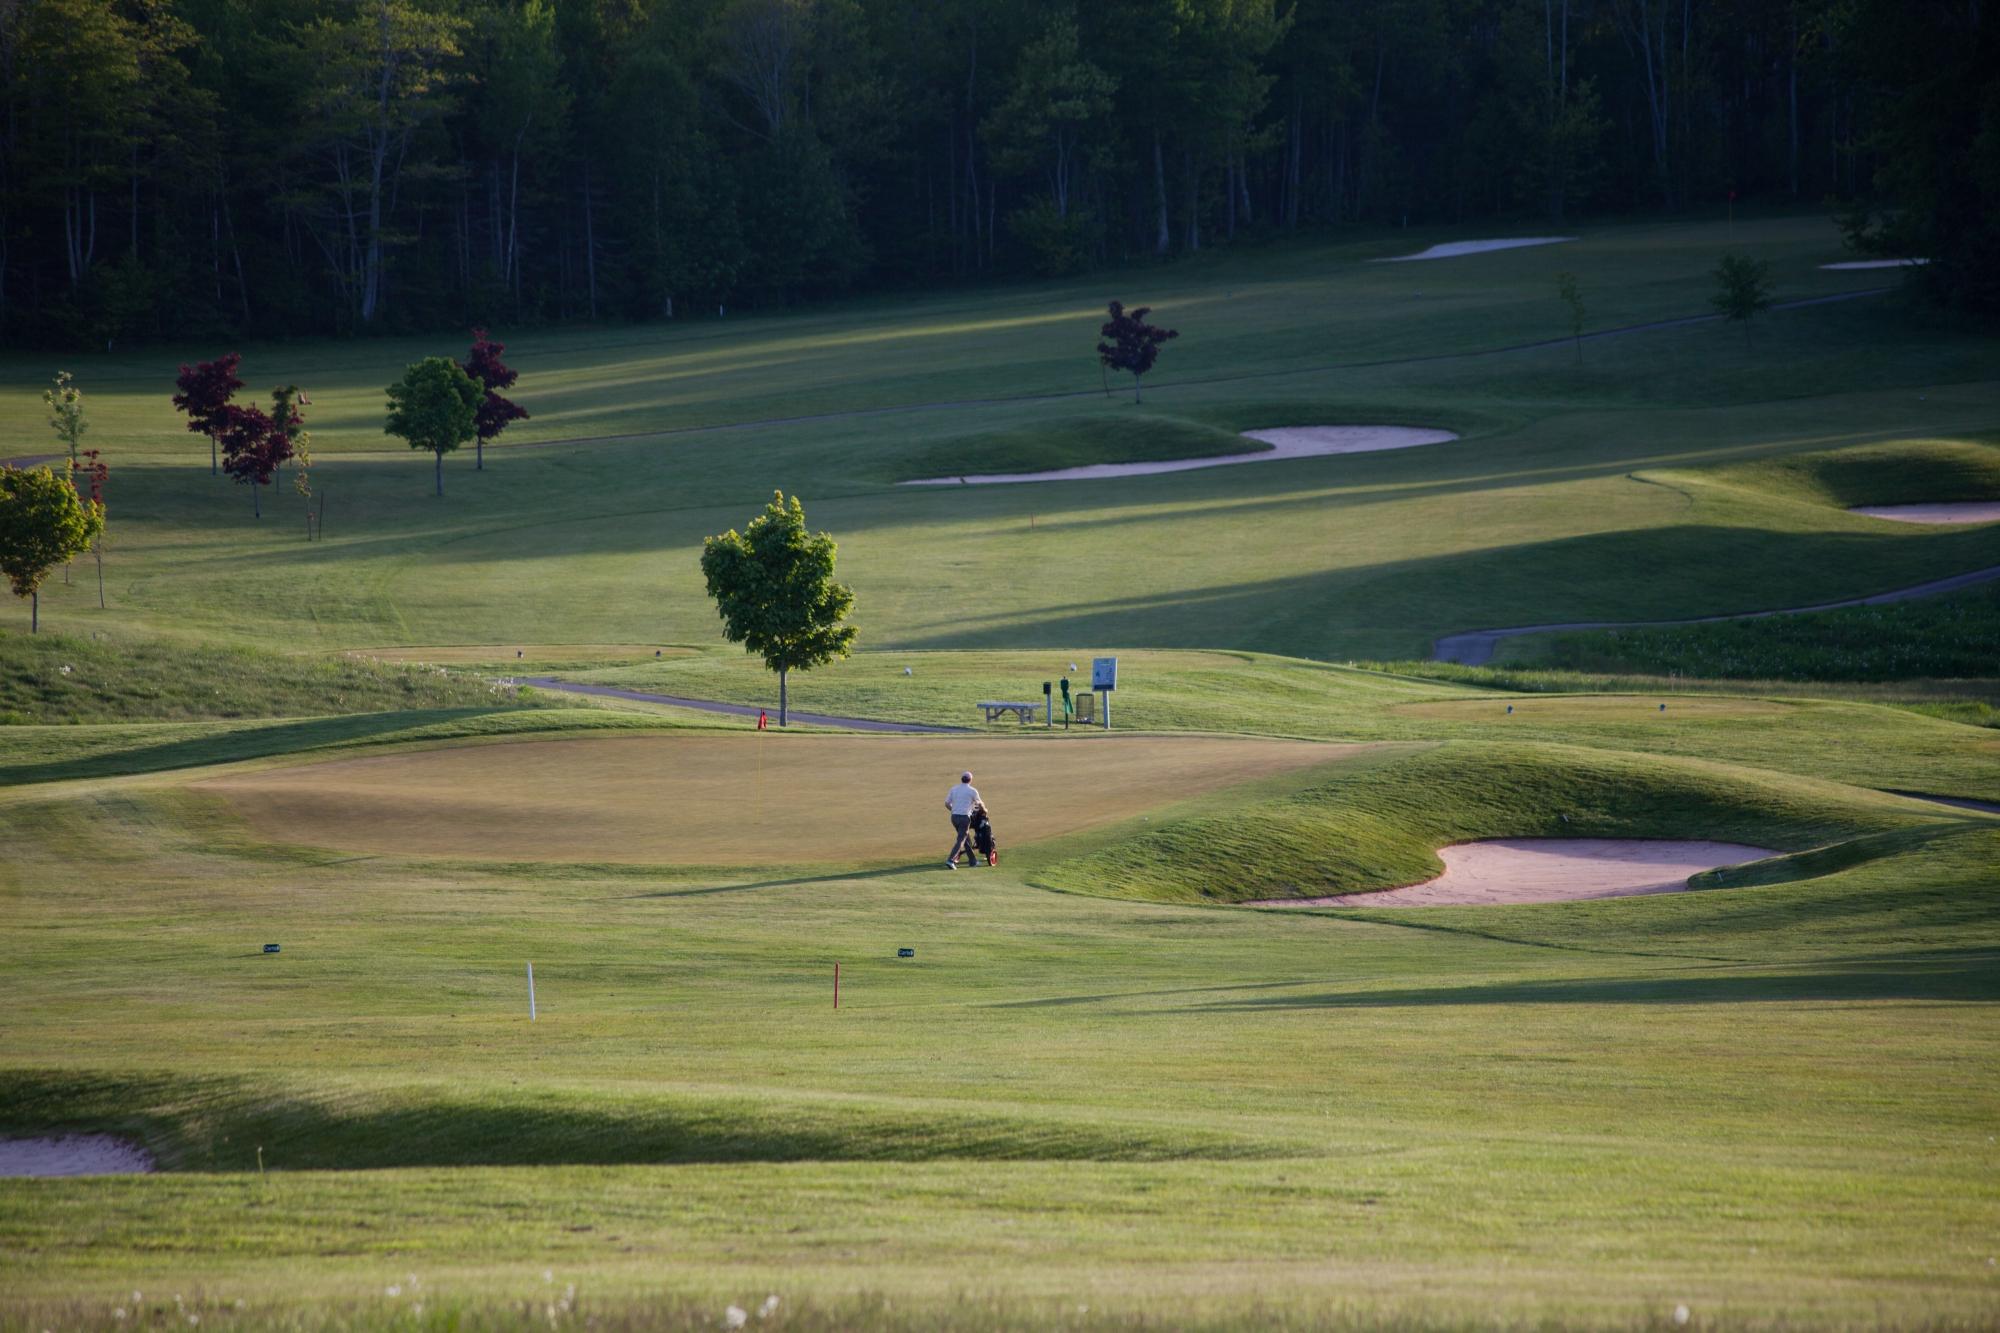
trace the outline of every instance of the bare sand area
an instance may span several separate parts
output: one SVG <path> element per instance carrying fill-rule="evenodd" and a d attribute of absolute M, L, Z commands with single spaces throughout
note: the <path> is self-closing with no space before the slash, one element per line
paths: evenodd
<path fill-rule="evenodd" d="M 1834 271 L 1861 271 L 1890 269 L 1925 265 L 1930 261 L 1926 258 L 1890 258 L 1884 259 L 1833 262 L 1820 265 L 1821 270 Z"/>
<path fill-rule="evenodd" d="M 942 860 L 953 832 L 943 805 L 946 791 L 968 767 L 989 802 L 1003 849 L 1127 818 L 1217 788 L 1345 758 L 1372 747 L 1233 737 L 1082 736 L 1054 737 L 857 736 L 759 733 L 526 741 L 409 751 L 237 773 L 192 783 L 192 790 L 219 797 L 268 840 L 366 853 L 483 860 L 725 865 Z"/>
<path fill-rule="evenodd" d="M 1855 507 L 1850 512 L 1865 516 L 1894 521 L 1932 525 L 1976 524 L 2000 521 L 2000 501 L 1978 501 L 1974 502 L 1949 502 Z"/>
<path fill-rule="evenodd" d="M 656 656 L 667 658 L 690 656 L 696 649 L 652 644 L 558 644 L 508 643 L 411 646 L 393 646 L 349 650 L 349 656 L 393 663 L 413 663 L 442 665 L 522 663 L 528 665 L 584 662 L 653 660 Z"/>
<path fill-rule="evenodd" d="M 1754 861 L 1780 854 L 1768 849 L 1722 842 L 1624 839 L 1503 839 L 1454 844 L 1438 850 L 1446 873 L 1428 882 L 1397 889 L 1305 899 L 1262 900 L 1247 906 L 1320 907 L 1480 906 L 1582 900 L 1685 890 L 1689 876 L 1714 868 Z"/>
<path fill-rule="evenodd" d="M 1099 464 L 1029 473 L 977 474 L 907 481 L 900 484 L 915 486 L 986 485 L 1096 479 L 1161 474 L 1241 464 L 1393 450 L 1456 441 L 1459 437 L 1451 431 L 1397 426 L 1361 425 L 1275 428 L 1243 432 L 1244 437 L 1271 447 L 1253 452 L 1144 463 Z"/>
<path fill-rule="evenodd" d="M 1567 236 L 1488 239 L 1445 243 L 1431 246 L 1422 251 L 1407 255 L 1384 258 L 1371 261 L 1379 263 L 1408 262 L 1448 258 L 1504 250 L 1548 245 L 1573 241 L 1578 238 Z"/>
<path fill-rule="evenodd" d="M 114 1136 L 91 1134 L 35 1138 L 0 1138 L 0 1177 L 38 1177 L 146 1173 L 154 1170 L 153 1160 L 143 1149 Z"/>

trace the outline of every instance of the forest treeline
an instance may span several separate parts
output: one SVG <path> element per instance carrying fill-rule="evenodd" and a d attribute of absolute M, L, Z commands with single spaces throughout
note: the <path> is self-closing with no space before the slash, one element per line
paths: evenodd
<path fill-rule="evenodd" d="M 1462 224 L 1721 207 L 1726 199 L 1837 205 L 1860 246 L 1940 259 L 1929 279 L 1968 305 L 2000 306 L 2000 50 L 1981 0 L 0 0 L 0 337 L 90 347 L 155 337 L 419 330 L 482 323 L 667 318 L 871 288 L 1013 273 L 1062 273 L 1139 257 L 1181 255 L 1256 236 L 1353 224 Z"/>

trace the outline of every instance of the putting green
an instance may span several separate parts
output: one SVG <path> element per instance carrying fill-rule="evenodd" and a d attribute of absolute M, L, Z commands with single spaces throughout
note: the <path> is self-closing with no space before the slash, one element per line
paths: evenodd
<path fill-rule="evenodd" d="M 1371 747 L 1230 737 L 1147 737 L 987 738 L 763 734 L 571 739 L 454 747 L 329 761 L 194 782 L 193 789 L 222 798 L 260 835 L 273 841 L 379 854 L 496 860 L 736 865 L 902 859 L 939 862 L 952 833 L 942 804 L 946 790 L 967 767 L 990 802 L 1004 848 L 1127 818 L 1206 791 L 1338 759 Z"/>

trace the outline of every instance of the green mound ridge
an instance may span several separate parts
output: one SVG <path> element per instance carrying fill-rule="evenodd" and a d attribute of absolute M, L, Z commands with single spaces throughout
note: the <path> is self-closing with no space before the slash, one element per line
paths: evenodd
<path fill-rule="evenodd" d="M 1989 582 L 1954 594 L 1902 603 L 1692 625 L 1566 633 L 1534 637 L 1522 644 L 1521 657 L 1535 665 L 1580 672 L 1694 676 L 1706 679 L 1875 682 L 1980 678 L 1991 675 L 2000 656 L 2000 582 Z"/>
<path fill-rule="evenodd" d="M 819 1161 L 1156 1161 L 1236 1159 L 1296 1152 L 1282 1144 L 1179 1126 L 1090 1123 L 1064 1117 L 837 1099 L 630 1093 L 613 1090 L 514 1086 L 472 1094 L 433 1084 L 299 1083 L 227 1076 L 113 1075 L 13 1068 L 0 1092 L 0 1126 L 12 1132 L 105 1131 L 138 1136 L 169 1171 L 246 1171 L 267 1170 L 365 1170 L 437 1166 L 670 1165 L 705 1163 Z"/>
<path fill-rule="evenodd" d="M 917 480 L 961 475 L 1044 471 L 1098 464 L 1153 462 L 1257 452 L 1270 448 L 1222 426 L 1201 424 L 1181 417 L 1142 412 L 1115 418 L 1100 416 L 1063 419 L 938 441 L 899 462 L 896 480 Z"/>
<path fill-rule="evenodd" d="M 1435 849 L 1464 840 L 1516 837 L 1680 838 L 1725 841 L 1797 851 L 1929 823 L 1926 814 L 1902 801 L 1834 784 L 1696 761 L 1630 755 L 1553 745 L 1458 745 L 1366 756 L 1326 769 L 1287 793 L 1269 783 L 1136 832 L 1045 868 L 1036 880 L 1048 887 L 1167 903 L 1234 902 L 1367 891 L 1421 882 L 1443 872 Z"/>
<path fill-rule="evenodd" d="M 240 722 L 133 723 L 98 726 L 28 726 L 0 728 L 0 787 L 67 780 L 117 777 L 297 754 L 384 745 L 433 743 L 552 733 L 651 730 L 687 724 L 680 719 L 579 706 L 413 710 L 285 720 Z M 554 696 L 566 705 L 576 696 Z"/>
<path fill-rule="evenodd" d="M 1858 506 L 2000 499 L 2000 444 L 1990 439 L 1915 439 L 1798 454 L 1696 471 L 1656 475 L 1762 492 L 1788 499 L 1847 509 Z"/>
<path fill-rule="evenodd" d="M 530 701 L 476 673 L 419 665 L 396 665 L 342 656 L 297 656 L 261 649 L 158 638 L 97 639 L 49 633 L 25 634 L 0 631 L 0 725 L 293 717 L 416 709 L 510 707 Z"/>

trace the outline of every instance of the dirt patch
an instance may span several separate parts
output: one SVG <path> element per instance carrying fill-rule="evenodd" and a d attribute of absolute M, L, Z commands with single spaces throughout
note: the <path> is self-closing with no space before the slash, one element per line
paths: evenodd
<path fill-rule="evenodd" d="M 1408 262 L 1448 258 L 1496 251 L 1541 246 L 1574 241 L 1576 237 L 1531 237 L 1523 238 L 1474 240 L 1439 244 L 1412 254 L 1373 260 L 1377 263 Z"/>
<path fill-rule="evenodd" d="M 1217 788 L 1343 758 L 1369 747 L 1231 737 L 932 737 L 766 734 L 597 738 L 476 745 L 335 760 L 198 781 L 192 789 L 223 798 L 265 839 L 358 852 L 462 859 L 716 865 L 942 860 L 952 831 L 943 804 L 946 790 L 967 767 L 992 806 L 1003 849 L 1127 818 Z"/>
<path fill-rule="evenodd" d="M 145 1173 L 155 1170 L 152 1158 L 144 1150 L 124 1140 L 106 1135 L 87 1134 L 40 1138 L 0 1138 L 0 1177 L 37 1177 Z"/>
<path fill-rule="evenodd" d="M 1459 438 L 1453 431 L 1396 426 L 1362 425 L 1276 428 L 1242 433 L 1244 437 L 1272 446 L 1260 451 L 1148 463 L 1097 464 L 1031 473 L 977 474 L 901 482 L 907 486 L 941 486 L 1011 484 L 1151 475 L 1251 463 L 1282 461 L 1292 459 L 1381 451 L 1452 442 Z"/>
<path fill-rule="evenodd" d="M 1265 900 L 1246 904 L 1264 907 L 1336 906 L 1340 907 L 1477 906 L 1582 900 L 1680 891 L 1692 875 L 1714 868 L 1765 859 L 1780 853 L 1747 845 L 1697 841 L 1587 839 L 1509 839 L 1448 845 L 1437 853 L 1446 866 L 1445 874 L 1425 883 L 1392 890 L 1304 899 Z"/>
<path fill-rule="evenodd" d="M 1976 524 L 2000 521 L 2000 501 L 1981 501 L 1977 502 L 1949 502 L 1855 507 L 1848 512 L 1874 518 L 1902 522 L 1935 525 Z"/>
<path fill-rule="evenodd" d="M 1689 719 L 1730 719 L 1781 714 L 1792 711 L 1797 705 L 1774 701 L 1720 697 L 1668 697 L 1667 696 L 1496 697 L 1396 704 L 1391 711 L 1402 715 L 1457 722 L 1507 723 L 1525 721 L 1595 723 L 1656 721 L 1663 724 Z"/>

